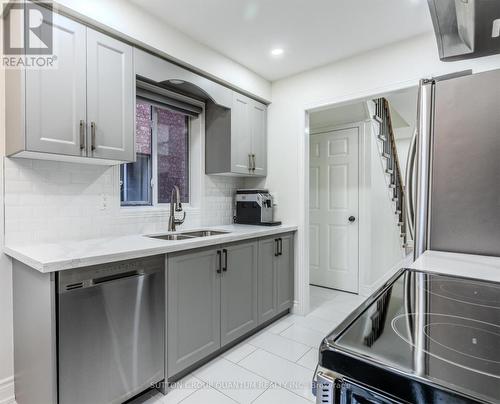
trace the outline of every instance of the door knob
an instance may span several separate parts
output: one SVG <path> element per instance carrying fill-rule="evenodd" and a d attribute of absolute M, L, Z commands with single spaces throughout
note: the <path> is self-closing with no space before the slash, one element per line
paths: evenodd
<path fill-rule="evenodd" d="M 348 218 L 349 222 L 353 223 L 356 219 L 354 216 L 351 216 Z"/>

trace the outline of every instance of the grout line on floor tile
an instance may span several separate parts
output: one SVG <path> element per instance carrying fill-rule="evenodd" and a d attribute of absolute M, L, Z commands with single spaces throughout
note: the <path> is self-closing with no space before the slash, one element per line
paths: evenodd
<path fill-rule="evenodd" d="M 308 401 L 312 401 L 297 393 L 295 391 L 291 390 L 285 386 L 280 385 L 280 384 L 273 381 L 241 365 L 237 364 L 235 365 L 237 365 L 241 367 L 241 368 L 250 372 L 270 382 L 270 385 L 266 390 L 273 387 L 278 387 L 286 390 L 296 395 L 297 396 L 307 400 Z M 287 361 L 292 364 L 294 364 L 300 367 L 309 371 L 311 371 L 312 370 L 308 368 L 297 363 L 291 361 L 287 359 L 261 348 L 257 348 L 257 349 L 254 353 L 258 351 L 259 349 L 280 359 L 286 360 Z M 311 379 L 311 384 L 312 382 L 312 377 Z M 310 348 L 313 349 L 315 348 Z"/>
<path fill-rule="evenodd" d="M 298 394 L 294 391 L 289 389 L 285 386 L 282 386 L 267 378 L 262 375 L 251 370 L 241 365 L 240 362 L 242 361 L 259 350 L 263 351 L 276 357 L 277 358 L 287 361 L 309 371 L 312 370 L 298 363 L 278 355 L 272 352 L 262 348 L 254 345 L 249 342 L 244 342 L 251 345 L 256 349 L 252 352 L 243 358 L 238 362 L 233 362 L 228 359 L 223 357 L 215 358 L 219 360 L 223 359 L 235 365 L 248 372 L 265 380 L 271 384 L 267 388 L 261 395 L 272 387 L 277 386 L 286 390 L 296 395 L 297 396 L 307 400 L 304 396 Z M 237 402 L 233 398 L 228 396 L 223 392 L 212 386 L 208 383 L 196 376 L 196 370 L 184 377 L 193 377 L 200 381 L 204 385 L 191 393 L 180 401 L 179 403 L 185 400 L 190 396 L 205 387 L 211 388 L 221 393 L 232 400 L 232 401 Z M 309 348 L 298 360 L 300 360 L 304 356 L 311 350 L 315 349 L 299 342 L 292 340 L 283 336 L 285 338 L 289 340 L 305 346 Z M 261 396 L 259 395 L 254 401 Z"/>
<path fill-rule="evenodd" d="M 267 390 L 274 382 L 259 374 L 243 366 L 229 360 L 223 357 L 219 359 L 221 359 L 225 360 L 234 365 L 239 367 L 244 370 L 270 383 L 270 385 L 265 389 Z M 211 388 L 212 388 L 220 392 L 228 397 L 232 400 L 236 402 L 237 401 L 228 396 L 223 392 L 212 386 L 208 383 L 207 383 L 202 380 L 203 384 L 204 383 Z M 256 352 L 256 351 L 261 348 L 256 347 L 257 349 L 247 356 L 248 356 Z"/>
<path fill-rule="evenodd" d="M 195 379 L 203 385 L 190 393 L 185 397 L 181 400 L 178 402 L 180 403 L 185 400 L 192 395 L 203 388 L 208 386 L 208 384 L 194 375 L 194 371 L 193 373 L 190 373 L 184 377 L 190 377 Z M 167 394 L 168 396 L 168 393 Z"/>
<path fill-rule="evenodd" d="M 271 355 L 275 356 L 280 359 L 282 359 L 288 362 L 301 367 L 302 368 L 310 371 L 311 369 L 307 368 L 299 363 L 295 362 L 293 362 L 290 360 L 271 352 L 264 350 L 266 349 L 258 348 L 256 349 L 258 350 L 251 352 L 253 353 L 257 352 L 259 349 L 262 351 L 266 352 Z M 276 383 L 266 377 L 263 376 L 249 369 L 244 366 L 237 363 L 235 364 L 239 366 L 239 367 L 249 371 L 249 372 L 262 378 L 276 385 Z M 282 386 L 281 386 L 277 386 L 285 389 L 287 388 Z M 310 351 L 311 349 L 315 349 L 316 348 L 311 348 L 306 353 Z"/>
<path fill-rule="evenodd" d="M 242 358 L 238 361 L 236 362 L 232 362 L 236 364 L 237 364 L 246 358 L 250 355 L 256 351 L 254 349 L 253 351 L 249 353 Z M 254 348 L 259 349 L 253 345 L 249 344 L 250 345 Z M 249 343 L 247 342 L 246 342 L 247 344 Z"/>
<path fill-rule="evenodd" d="M 290 338 L 284 335 L 278 334 L 282 337 L 288 340 L 302 345 L 311 349 L 313 349 L 315 348 L 311 346 L 295 340 L 295 339 Z M 318 349 L 321 342 L 321 341 L 319 341 L 318 344 Z M 319 333 L 320 333 L 320 331 L 316 331 Z M 299 325 L 296 326 L 300 327 Z M 301 327 L 304 328 L 306 327 Z"/>
<path fill-rule="evenodd" d="M 273 354 L 273 355 L 286 360 L 292 363 L 296 363 L 287 358 L 280 356 L 273 352 L 255 345 L 251 345 L 254 346 L 256 348 L 271 354 Z M 302 345 L 307 348 L 311 348 L 310 346 L 302 344 L 298 342 L 297 343 Z M 290 341 L 295 342 L 297 341 L 291 340 L 285 337 L 282 337 Z M 254 352 L 256 352 L 255 350 Z"/>
<path fill-rule="evenodd" d="M 266 389 L 253 400 L 250 402 L 253 403 L 267 391 L 270 389 L 271 385 L 271 383 Z"/>
<path fill-rule="evenodd" d="M 280 334 L 276 334 L 265 331 L 272 335 L 279 336 L 284 338 L 295 343 L 303 346 L 307 348 L 313 348 L 308 345 L 294 340 L 286 337 Z M 255 347 L 263 350 L 267 352 L 271 353 L 273 353 L 256 345 L 254 345 L 250 342 L 247 342 L 251 345 Z M 286 331 L 285 329 L 283 332 Z M 277 355 L 275 356 L 280 356 L 278 355 Z"/>
<path fill-rule="evenodd" d="M 315 348 L 312 348 L 309 350 L 300 357 L 295 363 L 299 365 L 299 366 L 303 366 L 298 363 L 298 362 L 307 355 L 310 351 L 315 350 Z"/>
<path fill-rule="evenodd" d="M 274 383 L 273 381 L 243 366 L 238 363 L 234 364 L 245 370 L 267 381 L 272 384 L 273 383 Z M 257 350 L 252 353 L 258 352 L 257 351 L 261 348 L 257 348 Z M 270 352 L 265 351 L 265 352 L 270 353 Z M 270 386 L 268 386 L 267 390 Z"/>
<path fill-rule="evenodd" d="M 184 401 L 192 395 L 202 389 L 204 387 L 200 387 L 200 388 L 195 390 L 188 394 L 188 395 L 178 402 L 179 404 Z M 168 395 L 168 394 L 167 392 L 167 396 L 164 397 L 167 397 Z"/>
<path fill-rule="evenodd" d="M 287 326 L 284 330 L 280 331 L 282 332 L 276 335 L 281 335 L 281 333 L 285 332 L 287 330 L 292 326 L 296 324 L 295 321 L 293 322 Z"/>
<path fill-rule="evenodd" d="M 237 401 L 233 398 L 229 396 L 222 391 L 214 387 L 207 383 L 207 386 L 211 389 L 215 390 L 220 393 L 227 397 L 228 398 L 232 401 L 236 403 L 241 404 L 241 403 Z"/>

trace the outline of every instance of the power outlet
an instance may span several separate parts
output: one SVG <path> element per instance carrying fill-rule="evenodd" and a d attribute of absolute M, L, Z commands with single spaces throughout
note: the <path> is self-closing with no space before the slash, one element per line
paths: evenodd
<path fill-rule="evenodd" d="M 273 206 L 278 206 L 278 194 L 274 192 L 270 192 L 270 194 L 273 199 Z"/>

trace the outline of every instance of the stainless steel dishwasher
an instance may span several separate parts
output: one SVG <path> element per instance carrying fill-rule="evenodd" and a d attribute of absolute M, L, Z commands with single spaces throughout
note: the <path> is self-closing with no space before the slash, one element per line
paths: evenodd
<path fill-rule="evenodd" d="M 164 379 L 165 373 L 165 289 L 164 256 L 155 256 L 59 272 L 58 277 L 58 297 L 57 301 L 58 325 L 57 345 L 58 357 L 58 404 L 86 404 L 121 403 Z"/>

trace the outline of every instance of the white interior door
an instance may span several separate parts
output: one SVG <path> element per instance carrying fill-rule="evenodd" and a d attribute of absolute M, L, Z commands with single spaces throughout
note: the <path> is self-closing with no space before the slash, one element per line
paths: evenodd
<path fill-rule="evenodd" d="M 359 168 L 358 157 L 358 145 L 359 131 L 357 127 L 332 131 L 327 133 L 310 136 L 310 283 L 316 285 L 358 293 L 358 172 Z"/>

